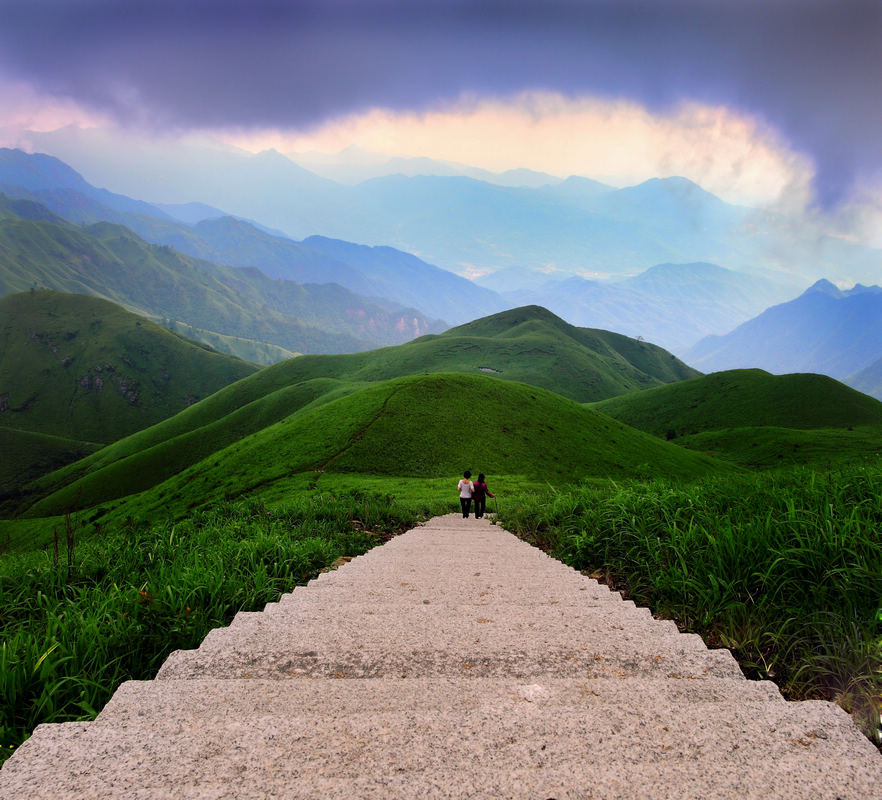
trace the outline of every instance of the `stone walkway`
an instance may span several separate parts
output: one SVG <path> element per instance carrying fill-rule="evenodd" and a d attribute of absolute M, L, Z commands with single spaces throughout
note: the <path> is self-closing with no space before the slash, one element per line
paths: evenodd
<path fill-rule="evenodd" d="M 576 798 L 763 798 L 875 798 L 882 794 L 882 757 L 836 705 L 820 702 L 786 703 L 772 683 L 746 681 L 727 650 L 708 650 L 698 636 L 688 635 L 487 522 L 452 515 L 438 518 L 297 589 L 259 613 L 240 613 L 228 628 L 211 631 L 198 650 L 172 653 L 154 681 L 125 683 L 94 722 L 41 725 L 0 771 L 0 799 L 127 798 L 523 798 L 533 800 Z"/>

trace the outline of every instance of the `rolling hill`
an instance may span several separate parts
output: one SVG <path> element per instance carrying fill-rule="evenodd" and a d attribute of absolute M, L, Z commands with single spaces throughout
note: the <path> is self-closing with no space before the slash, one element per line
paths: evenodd
<path fill-rule="evenodd" d="M 814 374 L 792 374 L 777 376 L 755 369 L 725 371 L 596 403 L 592 407 L 629 425 L 686 447 L 751 468 L 779 467 L 783 464 L 821 462 L 827 464 L 870 457 L 875 459 L 882 445 L 882 403 L 826 376 Z"/>
<path fill-rule="evenodd" d="M 117 496 L 115 492 L 145 489 L 203 458 L 297 412 L 313 408 L 378 383 L 410 375 L 461 372 L 506 385 L 516 382 L 538 386 L 579 402 L 691 377 L 697 374 L 662 349 L 608 332 L 574 328 L 542 308 L 527 307 L 486 317 L 436 336 L 428 336 L 396 347 L 345 355 L 304 356 L 267 367 L 242 381 L 225 388 L 174 417 L 116 443 L 29 486 L 24 502 L 30 503 L 82 478 L 99 474 L 105 497 Z M 125 463 L 125 479 L 115 481 L 108 476 L 118 462 Z"/>
<path fill-rule="evenodd" d="M 191 508 L 219 500 L 279 491 L 285 484 L 302 488 L 305 478 L 333 483 L 333 474 L 388 475 L 392 494 L 396 478 L 457 476 L 467 466 L 492 474 L 520 475 L 539 480 L 577 480 L 587 477 L 626 477 L 651 473 L 686 478 L 727 470 L 721 463 L 656 439 L 554 393 L 522 384 L 501 382 L 487 376 L 441 373 L 398 378 L 359 389 L 316 406 L 308 405 L 207 456 L 200 461 L 144 488 L 130 482 L 144 471 L 124 460 L 65 485 L 33 506 L 27 516 L 55 515 L 77 503 L 86 509 L 127 495 L 139 488 L 148 490 L 125 507 L 128 514 L 135 505 L 141 514 L 182 513 Z M 111 509 L 105 505 L 89 517 L 93 522 Z M 186 449 L 186 442 L 180 442 L 166 457 Z"/>
<path fill-rule="evenodd" d="M 772 375 L 757 369 L 719 372 L 685 381 L 595 403 L 591 407 L 634 427 L 660 437 L 680 436 L 732 428 L 772 426 L 797 429 L 842 428 L 864 425 L 882 425 L 882 403 L 824 375 L 804 374 Z"/>
<path fill-rule="evenodd" d="M 205 348 L 101 298 L 46 291 L 34 291 L 0 298 L 0 422 L 4 427 L 105 444 L 166 418 L 235 381 L 254 373 L 257 366 Z"/>

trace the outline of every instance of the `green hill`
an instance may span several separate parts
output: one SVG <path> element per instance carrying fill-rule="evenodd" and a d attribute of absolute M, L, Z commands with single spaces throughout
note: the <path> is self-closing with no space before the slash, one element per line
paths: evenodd
<path fill-rule="evenodd" d="M 522 475 L 542 482 L 576 481 L 588 477 L 629 477 L 648 474 L 690 478 L 726 469 L 721 463 L 648 436 L 566 398 L 539 388 L 482 376 L 440 374 L 400 378 L 359 389 L 319 405 L 305 404 L 301 410 L 209 454 L 199 462 L 175 474 L 126 505 L 126 513 L 136 506 L 143 513 L 178 512 L 215 500 L 274 492 L 287 485 L 302 488 L 305 476 L 347 473 L 388 476 L 390 492 L 397 478 L 456 476 L 466 467 L 492 474 Z M 77 503 L 89 508 L 136 489 L 144 464 L 137 459 L 117 461 L 70 484 L 36 504 L 27 516 L 51 516 Z M 182 456 L 190 444 L 182 439 L 162 457 Z"/>
<path fill-rule="evenodd" d="M 724 429 L 773 426 L 796 429 L 845 428 L 851 426 L 882 425 L 882 403 L 850 388 L 827 376 L 811 374 L 772 375 L 758 369 L 725 371 L 596 403 L 592 407 L 629 425 L 657 436 L 671 438 Z"/>
<path fill-rule="evenodd" d="M 825 465 L 874 457 L 882 447 L 882 403 L 823 375 L 808 374 L 770 375 L 760 369 L 725 371 L 592 404 L 593 408 L 656 436 L 672 440 L 681 446 L 753 469 L 766 469 L 791 464 L 812 464 Z"/>
<path fill-rule="evenodd" d="M 543 309 L 527 307 L 491 316 L 436 336 L 427 336 L 400 346 L 347 355 L 310 355 L 269 366 L 159 424 L 113 444 L 98 453 L 37 481 L 28 491 L 29 502 L 56 491 L 71 482 L 126 458 L 128 478 L 105 482 L 106 498 L 148 488 L 209 454 L 310 405 L 317 405 L 375 383 L 408 375 L 455 371 L 484 376 L 501 383 L 516 381 L 536 385 L 578 401 L 615 393 L 695 373 L 661 348 L 606 332 L 574 328 Z M 643 368 L 633 366 L 627 356 L 637 359 Z"/>
<path fill-rule="evenodd" d="M 228 384 L 254 373 L 258 367 L 210 350 L 101 298 L 47 291 L 32 291 L 0 298 L 0 426 L 95 443 L 108 443 L 173 415 Z"/>
<path fill-rule="evenodd" d="M 4 454 L 0 462 L 0 500 L 5 495 L 14 493 L 18 487 L 40 476 L 78 459 L 82 458 L 99 449 L 101 445 L 59 437 L 4 427 L 0 427 L 0 453 Z"/>

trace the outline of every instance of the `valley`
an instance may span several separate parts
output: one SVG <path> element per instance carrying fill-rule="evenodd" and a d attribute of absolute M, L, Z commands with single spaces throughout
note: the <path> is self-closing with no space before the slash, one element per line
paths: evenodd
<path fill-rule="evenodd" d="M 700 202 L 721 243 L 734 213 L 686 182 L 670 181 L 619 191 L 569 182 L 535 188 L 546 212 L 577 204 L 588 215 L 616 213 L 622 231 L 639 222 L 643 233 L 632 243 L 655 253 L 641 272 L 612 282 L 505 266 L 475 282 L 407 253 L 364 235 L 364 245 L 314 232 L 297 242 L 273 228 L 273 219 L 233 217 L 210 204 L 158 206 L 95 188 L 61 161 L 4 150 L 0 159 L 0 496 L 0 602 L 7 613 L 1 739 L 14 749 L 39 722 L 91 718 L 123 680 L 148 677 L 174 648 L 195 646 L 208 631 L 415 524 L 456 504 L 453 488 L 464 468 L 485 472 L 497 499 L 492 509 L 499 524 L 733 653 L 750 676 L 775 680 L 788 697 L 836 699 L 872 739 L 878 692 L 879 503 L 882 403 L 840 381 L 873 388 L 878 287 L 840 288 L 821 281 L 802 294 L 778 274 L 732 270 L 709 262 L 663 262 L 662 255 L 698 253 L 672 233 L 663 249 L 651 249 L 677 204 L 659 216 L 658 196 Z M 388 214 L 440 206 L 466 191 L 515 206 L 525 201 L 525 187 L 478 187 L 468 181 L 380 180 L 357 191 L 391 197 Z"/>

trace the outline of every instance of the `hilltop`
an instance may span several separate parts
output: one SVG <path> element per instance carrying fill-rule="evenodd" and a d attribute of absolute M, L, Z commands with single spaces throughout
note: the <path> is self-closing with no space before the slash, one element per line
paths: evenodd
<path fill-rule="evenodd" d="M 882 403 L 824 375 L 804 374 L 772 375 L 757 368 L 719 372 L 682 382 L 596 403 L 592 407 L 629 425 L 657 436 L 665 437 L 670 433 L 679 436 L 730 428 L 774 426 L 797 429 L 842 428 L 861 425 L 882 425 Z"/>
<path fill-rule="evenodd" d="M 396 347 L 345 355 L 309 355 L 276 364 L 221 390 L 171 419 L 133 435 L 29 486 L 30 503 L 88 475 L 99 475 L 104 498 L 147 488 L 220 449 L 302 410 L 313 408 L 378 383 L 407 376 L 451 372 L 467 373 L 507 387 L 526 382 L 579 402 L 692 376 L 696 373 L 660 348 L 607 332 L 574 328 L 540 307 L 527 307 L 483 318 L 440 335 L 425 337 Z M 108 478 L 115 463 L 124 461 L 125 478 Z M 480 431 L 480 408 L 474 408 L 475 421 L 466 421 Z"/>

